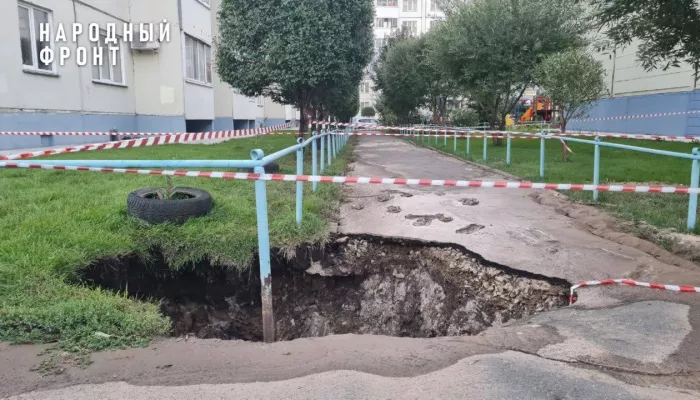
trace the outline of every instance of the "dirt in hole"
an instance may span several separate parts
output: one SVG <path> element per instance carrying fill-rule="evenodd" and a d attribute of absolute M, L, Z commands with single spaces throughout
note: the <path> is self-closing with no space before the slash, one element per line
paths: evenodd
<path fill-rule="evenodd" d="M 414 337 L 431 337 L 478 334 L 490 326 L 566 305 L 568 282 L 522 272 L 489 262 L 460 246 L 363 236 L 345 236 L 322 248 L 306 247 L 298 249 L 295 258 L 272 257 L 272 283 L 277 340 L 350 333 Z M 80 271 L 80 282 L 129 293 L 132 297 L 162 299 L 162 311 L 172 319 L 175 335 L 191 334 L 201 338 L 239 339 L 257 341 L 262 340 L 260 282 L 257 267 L 243 274 L 204 263 L 187 270 L 172 271 L 156 251 L 147 263 L 138 257 L 104 260 Z"/>

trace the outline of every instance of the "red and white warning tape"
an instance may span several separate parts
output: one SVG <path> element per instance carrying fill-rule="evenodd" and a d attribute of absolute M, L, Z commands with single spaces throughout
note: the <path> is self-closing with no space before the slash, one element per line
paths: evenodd
<path fill-rule="evenodd" d="M 602 285 L 619 284 L 624 285 L 644 287 L 661 290 L 666 290 L 678 292 L 689 292 L 700 293 L 700 287 L 670 285 L 651 283 L 639 282 L 627 279 L 607 279 L 609 280 L 592 281 L 582 282 L 571 287 L 570 292 L 570 305 L 574 304 L 576 300 L 575 290 L 582 287 Z"/>
<path fill-rule="evenodd" d="M 452 135 L 457 134 L 459 138 L 466 138 L 468 133 L 470 137 L 483 137 L 486 133 L 488 138 L 502 138 L 508 135 L 512 138 L 525 139 L 537 139 L 540 137 L 533 137 L 534 134 L 515 131 L 509 131 L 491 130 L 487 131 L 467 129 L 452 129 L 422 128 L 383 126 L 374 124 L 342 123 L 331 123 L 320 121 L 314 121 L 311 123 L 321 125 L 324 127 L 361 127 L 370 128 L 374 131 L 402 131 L 411 132 L 434 133 L 446 135 Z M 593 137 L 627 139 L 650 140 L 668 141 L 673 142 L 700 142 L 700 137 L 692 136 L 672 136 L 648 134 L 632 134 L 605 132 L 585 131 L 573 131 L 565 133 L 557 132 L 559 130 L 547 129 L 548 134 L 558 137 Z M 339 134 L 357 136 L 406 136 L 402 134 L 397 134 L 373 132 L 339 132 Z"/>
<path fill-rule="evenodd" d="M 664 186 L 608 185 L 514 182 L 491 182 L 479 181 L 390 178 L 294 175 L 221 172 L 180 171 L 166 170 L 149 170 L 114 168 L 105 168 L 74 166 L 59 166 L 47 164 L 35 164 L 19 162 L 0 162 L 0 168 L 18 168 L 85 171 L 149 175 L 169 175 L 223 179 L 301 182 L 311 182 L 351 184 L 369 184 L 458 187 L 480 188 L 523 189 L 536 189 L 586 191 L 657 193 L 693 194 L 700 193 L 700 188 Z"/>
<path fill-rule="evenodd" d="M 243 135 L 240 131 L 233 131 L 229 134 L 224 133 L 220 134 L 215 132 L 197 133 L 190 133 L 179 135 L 162 136 L 127 140 L 122 141 L 83 145 L 39 151 L 13 154 L 4 156 L 0 155 L 0 160 L 9 160 L 26 159 L 61 154 L 87 151 L 117 149 L 121 149 L 139 147 L 146 147 L 170 144 L 183 144 L 203 140 L 219 140 L 223 141 L 228 140 L 249 138 L 264 135 L 272 135 L 277 133 L 272 130 L 287 126 L 289 124 L 285 124 L 277 127 L 266 128 L 272 131 L 256 134 Z"/>
<path fill-rule="evenodd" d="M 690 110 L 688 111 L 671 112 L 661 113 L 657 113 L 634 115 L 618 116 L 597 118 L 579 119 L 571 120 L 574 121 L 578 121 L 582 122 L 595 121 L 622 120 L 635 119 L 652 118 L 659 117 L 676 116 L 683 115 L 700 114 L 700 110 Z"/>
<path fill-rule="evenodd" d="M 291 127 L 291 123 L 285 123 L 273 127 L 252 129 L 219 131 L 192 133 L 162 132 L 79 132 L 31 131 L 27 132 L 15 131 L 0 131 L 0 136 L 6 135 L 15 136 L 113 136 L 133 136 L 137 137 L 142 136 L 184 136 L 201 135 L 208 136 L 201 139 L 216 138 L 221 138 L 249 136 L 259 135 L 271 133 L 277 130 Z"/>

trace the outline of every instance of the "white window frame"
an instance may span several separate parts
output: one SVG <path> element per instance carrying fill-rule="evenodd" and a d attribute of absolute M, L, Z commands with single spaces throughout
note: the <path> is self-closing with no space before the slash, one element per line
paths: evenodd
<path fill-rule="evenodd" d="M 255 99 L 256 105 L 259 107 L 264 107 L 264 97 L 262 96 L 257 96 Z"/>
<path fill-rule="evenodd" d="M 360 90 L 362 94 L 363 93 L 371 93 L 370 81 L 362 81 Z"/>
<path fill-rule="evenodd" d="M 408 21 L 402 21 L 402 31 L 405 27 L 409 27 L 410 32 L 414 35 L 417 35 L 419 30 L 418 23 L 418 21 L 412 20 Z"/>
<path fill-rule="evenodd" d="M 22 64 L 23 70 L 40 74 L 57 75 L 57 70 L 56 61 L 57 53 L 55 49 L 55 44 L 53 30 L 53 12 L 51 10 L 31 4 L 21 2 L 17 2 L 18 8 L 23 8 L 28 10 L 30 37 L 30 41 L 32 56 L 32 65 L 25 65 L 22 60 Z M 37 40 L 34 14 L 34 10 L 46 12 L 48 17 L 49 31 L 49 48 L 54 51 L 54 59 L 49 70 L 39 68 L 39 56 L 37 52 L 36 43 Z"/>
<path fill-rule="evenodd" d="M 185 78 L 187 82 L 206 86 L 213 87 L 213 64 L 211 44 L 185 33 Z M 192 76 L 188 76 L 187 44 L 187 40 L 191 40 L 193 45 L 192 49 Z M 209 61 L 209 67 L 207 71 L 207 58 Z M 203 53 L 198 52 L 202 49 Z M 203 59 L 199 60 L 202 55 Z"/>
<path fill-rule="evenodd" d="M 379 28 L 389 29 L 398 28 L 398 18 L 384 17 L 380 17 L 376 19 L 375 24 L 376 27 Z"/>
<path fill-rule="evenodd" d="M 398 7 L 398 0 L 377 0 L 376 2 L 376 6 L 379 7 Z"/>
<path fill-rule="evenodd" d="M 96 83 L 120 86 L 127 86 L 126 81 L 124 58 L 124 47 L 121 38 L 117 36 L 117 42 L 116 47 L 119 47 L 118 54 L 119 59 L 120 57 L 121 81 L 114 81 L 114 66 L 111 58 L 112 54 L 109 47 L 115 47 L 113 44 L 108 44 L 103 48 L 102 61 L 108 63 L 109 69 L 109 77 L 106 78 L 102 76 L 102 66 L 98 66 L 98 77 L 96 78 L 93 71 L 93 82 Z M 107 35 L 105 31 L 100 31 L 99 37 L 100 42 L 103 38 L 107 39 Z M 90 65 L 94 67 L 94 63 L 92 59 L 94 53 L 94 49 L 93 51 L 89 56 L 91 64 Z M 101 45 L 101 42 L 96 43 L 92 42 L 91 45 L 93 49 L 97 45 Z"/>
<path fill-rule="evenodd" d="M 403 4 L 402 7 L 402 11 L 405 12 L 417 12 L 418 10 L 418 0 L 402 0 Z M 407 5 L 412 5 L 409 10 L 409 7 Z"/>
<path fill-rule="evenodd" d="M 437 0 L 431 0 L 431 4 L 430 11 L 433 12 L 440 12 L 442 11 L 439 7 L 437 3 Z"/>
<path fill-rule="evenodd" d="M 211 0 L 196 0 L 197 2 L 210 9 L 211 9 Z"/>

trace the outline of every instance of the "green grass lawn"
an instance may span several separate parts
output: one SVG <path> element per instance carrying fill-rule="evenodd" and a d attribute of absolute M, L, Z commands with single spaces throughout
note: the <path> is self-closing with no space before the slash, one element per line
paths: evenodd
<path fill-rule="evenodd" d="M 511 166 L 506 166 L 506 145 L 495 146 L 488 140 L 487 160 L 483 161 L 483 139 L 472 138 L 470 142 L 471 156 L 466 156 L 466 139 L 457 139 L 457 156 L 495 168 L 534 182 L 563 183 L 593 183 L 594 146 L 586 144 L 569 142 L 569 146 L 575 154 L 569 154 L 567 162 L 562 162 L 560 141 L 546 140 L 545 179 L 539 177 L 540 141 L 534 140 L 512 139 Z M 601 147 L 600 184 L 617 183 L 647 183 L 677 185 L 689 185 L 692 161 L 688 160 L 618 149 Z M 688 196 L 670 194 L 614 193 L 601 192 L 597 206 L 624 219 L 632 221 L 643 221 L 661 228 L 671 228 L 682 232 L 686 230 L 688 205 Z M 603 139 L 607 142 L 686 153 L 690 153 L 698 144 L 686 143 Z M 577 201 L 588 203 L 592 202 L 592 192 L 567 192 L 568 196 Z M 454 153 L 454 139 L 448 137 L 447 146 L 441 136 L 437 142 L 437 149 Z M 418 140 L 419 144 L 429 145 L 427 141 Z M 430 147 L 436 147 L 433 137 Z"/>
<path fill-rule="evenodd" d="M 0 340 L 16 342 L 56 342 L 59 348 L 93 350 L 116 346 L 145 344 L 151 337 L 169 332 L 170 322 L 160 314 L 157 303 L 135 301 L 116 294 L 67 284 L 76 271 L 98 259 L 130 254 L 147 255 L 150 249 L 159 249 L 174 268 L 190 268 L 198 261 L 208 259 L 214 264 L 242 270 L 250 267 L 257 250 L 256 215 L 253 182 L 181 177 L 173 177 L 173 185 L 203 188 L 213 194 L 214 208 L 210 215 L 189 221 L 181 226 L 165 225 L 149 226 L 125 215 L 127 193 L 145 187 L 164 187 L 163 176 L 141 176 L 86 172 L 0 169 Z M 340 185 L 320 185 L 317 194 L 311 194 L 311 184 L 305 185 L 303 225 L 297 228 L 295 221 L 295 183 L 269 182 L 268 187 L 271 246 L 278 248 L 323 240 L 328 234 L 328 218 L 341 194 Z M 261 148 L 268 154 L 295 144 L 294 136 L 269 136 L 262 138 L 241 139 L 215 145 L 171 145 L 118 150 L 96 151 L 53 156 L 62 159 L 249 159 L 250 149 Z M 347 149 L 324 174 L 343 174 L 350 153 Z M 295 173 L 296 157 L 292 155 L 279 161 L 283 173 Z M 305 173 L 310 173 L 310 152 L 307 152 Z M 95 336 L 95 331 L 115 336 L 108 338 Z"/>

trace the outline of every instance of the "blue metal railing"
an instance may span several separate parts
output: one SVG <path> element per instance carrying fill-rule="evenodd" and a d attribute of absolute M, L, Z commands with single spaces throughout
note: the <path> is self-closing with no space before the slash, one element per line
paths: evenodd
<path fill-rule="evenodd" d="M 511 166 L 512 136 L 528 136 L 540 139 L 539 172 L 540 178 L 545 179 L 545 140 L 556 140 L 594 145 L 594 160 L 593 184 L 599 185 L 601 166 L 600 148 L 605 147 L 628 150 L 638 152 L 685 159 L 692 160 L 690 188 L 698 188 L 700 179 L 700 148 L 694 148 L 691 154 L 622 144 L 603 142 L 600 137 L 590 140 L 558 136 L 553 135 L 549 129 L 545 129 L 536 134 L 521 132 L 508 132 L 503 137 L 506 141 L 506 165 Z M 450 128 L 450 130 L 464 131 L 466 138 L 466 155 L 470 156 L 470 141 L 473 132 L 475 138 L 481 137 L 483 141 L 483 160 L 487 162 L 488 137 L 489 133 L 484 131 L 478 134 L 473 130 L 468 128 Z M 687 229 L 691 231 L 696 228 L 698 193 L 690 193 L 687 221 Z M 415 137 L 417 142 L 420 136 L 423 144 L 427 141 L 429 146 L 433 146 L 431 136 L 435 137 L 434 147 L 438 147 L 438 138 L 442 134 L 438 132 L 429 132 L 418 129 L 418 133 L 407 133 Z M 457 134 L 453 132 L 454 144 L 453 151 L 457 155 Z M 593 191 L 593 201 L 598 201 L 599 191 Z M 444 133 L 445 149 L 447 146 L 447 133 Z"/>
<path fill-rule="evenodd" d="M 311 145 L 312 169 L 313 175 L 317 175 L 319 164 L 317 147 L 320 148 L 320 171 L 324 171 L 324 162 L 331 166 L 349 140 L 349 135 L 339 135 L 337 131 L 324 131 L 320 133 L 313 132 L 310 138 L 306 139 L 298 138 L 298 144 L 265 156 L 263 150 L 257 149 L 251 151 L 251 160 L 38 160 L 31 163 L 36 164 L 63 166 L 78 166 L 102 168 L 253 168 L 256 174 L 265 174 L 264 166 L 291 154 L 296 153 L 296 175 L 304 175 L 304 149 Z M 267 183 L 263 180 L 255 180 L 255 189 L 260 276 L 262 287 L 263 335 L 265 342 L 271 342 L 275 340 L 271 282 L 270 247 L 267 194 Z M 303 182 L 296 182 L 296 223 L 301 226 L 303 216 Z M 318 183 L 314 182 L 312 188 L 313 192 L 317 191 Z M 320 140 L 320 147 L 316 144 Z"/>

